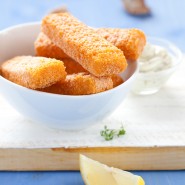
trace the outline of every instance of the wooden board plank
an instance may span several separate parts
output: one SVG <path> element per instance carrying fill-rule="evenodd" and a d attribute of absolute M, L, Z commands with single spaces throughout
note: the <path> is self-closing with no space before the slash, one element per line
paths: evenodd
<path fill-rule="evenodd" d="M 30 171 L 35 170 L 79 170 L 79 155 L 80 153 L 106 164 L 112 166 L 120 168 L 126 170 L 164 170 L 185 169 L 185 147 L 125 147 L 127 148 L 119 147 L 112 148 L 70 148 L 36 149 L 0 149 L 0 170 Z"/>

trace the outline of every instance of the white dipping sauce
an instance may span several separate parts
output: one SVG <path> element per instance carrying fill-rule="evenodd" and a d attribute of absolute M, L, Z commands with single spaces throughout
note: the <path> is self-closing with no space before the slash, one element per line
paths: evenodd
<path fill-rule="evenodd" d="M 153 45 L 149 43 L 147 43 L 144 49 L 144 50 L 138 60 L 139 64 L 139 73 L 137 77 L 136 81 L 132 89 L 133 92 L 137 94 L 152 94 L 158 91 L 167 80 L 174 70 L 175 59 L 173 55 L 166 49 L 162 47 L 157 45 Z"/>
<path fill-rule="evenodd" d="M 154 72 L 155 72 L 170 68 L 173 64 L 173 58 L 165 48 L 156 45 L 152 45 L 148 43 L 147 43 L 144 49 L 144 50 L 139 58 L 138 63 L 139 61 L 139 72 L 143 73 Z"/>

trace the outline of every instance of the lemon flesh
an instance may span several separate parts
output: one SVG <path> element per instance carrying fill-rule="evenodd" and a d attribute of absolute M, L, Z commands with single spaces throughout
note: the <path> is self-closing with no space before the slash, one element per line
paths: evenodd
<path fill-rule="evenodd" d="M 133 174 L 129 172 L 124 171 L 116 168 L 110 167 L 108 167 L 108 166 L 91 159 L 83 155 L 80 155 L 80 169 L 82 176 L 83 179 L 86 185 L 143 185 L 145 184 L 143 179 L 139 176 Z"/>
<path fill-rule="evenodd" d="M 143 179 L 139 176 L 133 174 L 129 172 L 121 170 L 116 168 L 112 168 L 113 173 L 112 174 L 117 183 L 117 185 L 143 185 L 145 184 Z"/>

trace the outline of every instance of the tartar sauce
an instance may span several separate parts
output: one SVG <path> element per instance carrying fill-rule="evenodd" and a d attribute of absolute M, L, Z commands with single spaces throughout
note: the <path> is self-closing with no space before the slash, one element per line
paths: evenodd
<path fill-rule="evenodd" d="M 152 94 L 156 92 L 163 86 L 175 69 L 173 66 L 174 66 L 176 59 L 175 61 L 174 55 L 173 55 L 165 48 L 160 46 L 147 43 L 138 61 L 139 65 L 139 73 L 136 80 L 134 85 L 133 86 L 132 91 L 137 94 Z"/>
<path fill-rule="evenodd" d="M 144 49 L 144 50 L 139 58 L 138 63 L 139 61 L 139 72 L 144 73 L 153 72 L 162 71 L 162 70 L 170 68 L 173 64 L 173 58 L 165 48 L 155 45 L 153 45 L 149 43 L 147 43 Z"/>

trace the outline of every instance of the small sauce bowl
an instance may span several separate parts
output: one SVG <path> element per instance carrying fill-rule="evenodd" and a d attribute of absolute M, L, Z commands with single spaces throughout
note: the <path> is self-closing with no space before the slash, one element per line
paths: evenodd
<path fill-rule="evenodd" d="M 175 45 L 168 41 L 163 39 L 148 37 L 147 39 L 150 44 L 158 46 L 165 49 L 172 58 L 173 62 L 171 66 L 167 68 L 156 71 L 141 72 L 140 68 L 135 81 L 132 88 L 132 92 L 136 94 L 142 95 L 146 95 L 153 94 L 159 91 L 163 85 L 165 85 L 166 82 L 170 77 L 176 70 L 179 66 L 179 65 L 182 61 L 182 53 Z"/>

